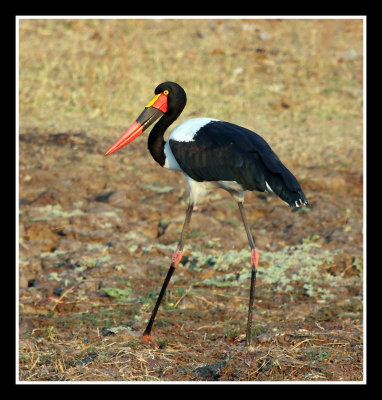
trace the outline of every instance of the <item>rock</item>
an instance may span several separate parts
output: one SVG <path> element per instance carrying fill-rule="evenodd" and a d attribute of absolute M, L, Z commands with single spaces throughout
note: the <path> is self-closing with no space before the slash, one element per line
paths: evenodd
<path fill-rule="evenodd" d="M 221 374 L 222 369 L 226 366 L 227 362 L 225 361 L 215 363 L 195 368 L 195 370 L 200 377 L 205 378 L 211 378 L 215 380 L 218 380 Z"/>

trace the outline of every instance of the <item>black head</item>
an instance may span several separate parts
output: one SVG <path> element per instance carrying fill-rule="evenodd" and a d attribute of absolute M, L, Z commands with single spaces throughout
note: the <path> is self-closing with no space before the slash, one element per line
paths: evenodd
<path fill-rule="evenodd" d="M 152 131 L 157 133 L 157 138 L 159 133 L 162 134 L 162 144 L 164 132 L 169 125 L 174 122 L 183 110 L 186 104 L 187 100 L 186 94 L 182 87 L 176 83 L 172 82 L 164 82 L 157 86 L 155 90 L 156 95 L 134 122 L 126 131 L 109 149 L 105 154 L 108 155 L 113 153 L 132 141 L 157 120 L 160 119 Z M 151 141 L 153 136 L 151 135 Z"/>
<path fill-rule="evenodd" d="M 167 95 L 167 112 L 165 113 L 166 117 L 175 120 L 180 114 L 183 110 L 186 104 L 187 100 L 186 92 L 184 90 L 180 85 L 174 82 L 169 81 L 161 83 L 157 86 L 154 92 L 157 95 L 165 92 Z"/>

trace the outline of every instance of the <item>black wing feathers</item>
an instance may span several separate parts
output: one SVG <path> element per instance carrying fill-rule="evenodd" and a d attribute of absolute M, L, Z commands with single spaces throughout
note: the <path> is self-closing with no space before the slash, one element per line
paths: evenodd
<path fill-rule="evenodd" d="M 244 189 L 251 190 L 265 191 L 265 186 L 263 168 L 258 156 L 252 157 L 244 153 L 238 153 L 236 146 L 232 142 L 225 146 L 202 149 L 196 142 L 179 142 L 170 140 L 171 149 L 176 159 L 183 171 L 193 179 L 197 181 L 235 181 L 243 185 Z"/>
<path fill-rule="evenodd" d="M 267 182 L 274 193 L 278 195 L 291 206 L 297 202 L 308 203 L 295 177 L 282 163 L 264 139 L 252 131 L 231 123 L 220 121 L 213 121 L 202 127 L 194 136 L 194 141 L 186 142 L 178 142 L 170 139 L 169 143 L 174 156 L 185 173 L 197 181 L 235 181 L 239 183 L 247 190 L 265 191 Z"/>

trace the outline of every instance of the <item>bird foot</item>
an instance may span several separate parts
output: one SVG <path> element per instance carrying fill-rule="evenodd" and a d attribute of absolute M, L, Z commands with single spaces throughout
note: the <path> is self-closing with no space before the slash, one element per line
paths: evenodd
<path fill-rule="evenodd" d="M 256 269 L 258 264 L 259 258 L 259 254 L 255 248 L 251 250 L 251 265 L 254 265 Z"/>
<path fill-rule="evenodd" d="M 150 334 L 143 334 L 140 339 L 142 343 L 146 344 L 149 343 L 150 343 L 159 348 L 159 346 L 152 338 Z"/>
<path fill-rule="evenodd" d="M 174 267 L 178 267 L 177 266 L 182 258 L 182 250 L 181 252 L 178 248 L 173 254 L 171 258 L 171 260 L 174 265 Z"/>

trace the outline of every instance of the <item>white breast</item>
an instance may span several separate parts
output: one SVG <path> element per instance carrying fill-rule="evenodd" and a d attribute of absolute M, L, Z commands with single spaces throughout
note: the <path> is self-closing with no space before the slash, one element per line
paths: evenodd
<path fill-rule="evenodd" d="M 169 136 L 169 140 L 173 140 L 179 142 L 190 142 L 194 140 L 194 136 L 201 128 L 207 124 L 212 121 L 217 121 L 216 119 L 208 118 L 193 118 L 182 123 L 178 126 L 171 132 Z M 164 151 L 166 158 L 165 162 L 164 167 L 175 171 L 182 171 L 172 152 L 168 141 L 165 144 Z"/>
<path fill-rule="evenodd" d="M 208 118 L 193 118 L 182 123 L 173 130 L 168 138 L 180 142 L 188 142 L 193 141 L 196 133 L 204 126 L 212 121 L 217 121 L 216 119 Z"/>
<path fill-rule="evenodd" d="M 169 145 L 169 142 L 166 142 L 164 148 L 164 152 L 166 157 L 164 167 L 175 171 L 182 171 L 182 170 L 175 158 L 173 154 Z"/>

